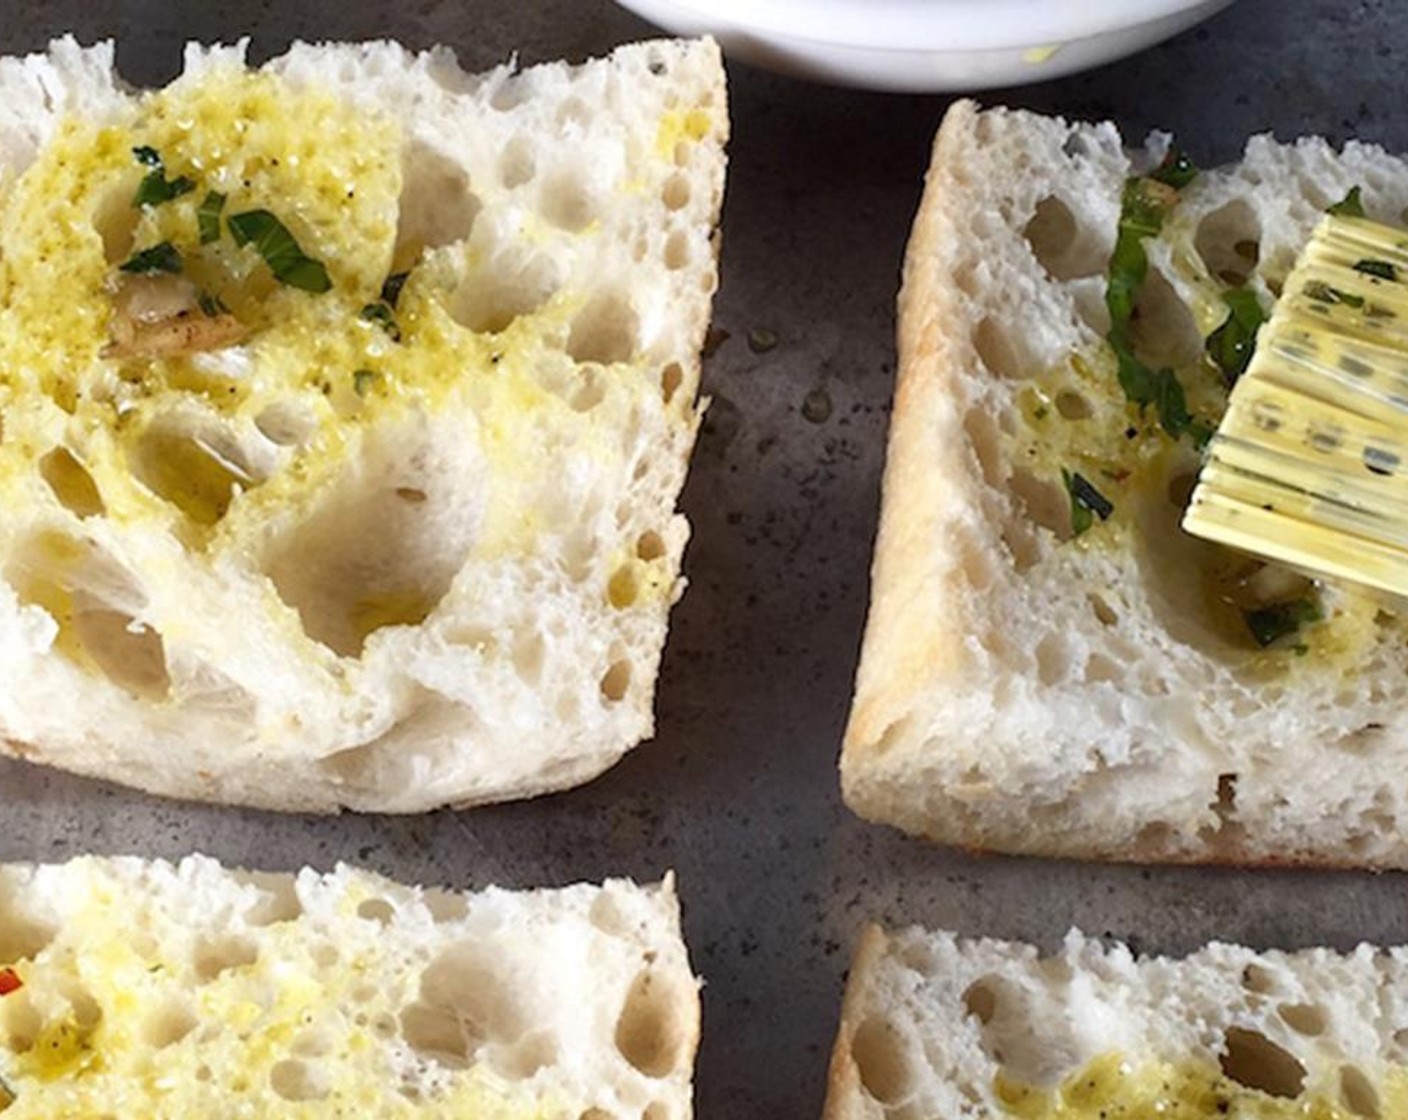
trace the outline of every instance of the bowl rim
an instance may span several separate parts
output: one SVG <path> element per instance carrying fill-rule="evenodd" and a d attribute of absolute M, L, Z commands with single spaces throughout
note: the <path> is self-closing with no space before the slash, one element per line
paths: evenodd
<path fill-rule="evenodd" d="M 1062 45 L 1070 41 L 1126 31 L 1142 24 L 1195 11 L 1224 7 L 1233 0 L 1120 0 L 1102 3 L 1089 0 L 624 0 L 627 7 L 687 17 L 706 29 L 762 32 L 783 39 L 841 46 L 901 49 L 988 50 Z"/>

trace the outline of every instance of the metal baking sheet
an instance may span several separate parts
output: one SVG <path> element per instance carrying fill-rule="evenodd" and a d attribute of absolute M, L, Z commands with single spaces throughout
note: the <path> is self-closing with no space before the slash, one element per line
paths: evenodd
<path fill-rule="evenodd" d="M 529 803 L 412 818 L 308 819 L 170 803 L 17 764 L 0 764 L 0 859 L 60 859 L 90 850 L 174 857 L 199 849 L 232 863 L 274 868 L 352 860 L 403 879 L 452 884 L 536 886 L 625 874 L 647 879 L 678 870 L 694 963 L 707 981 L 696 1107 L 703 1120 L 818 1117 L 849 949 L 866 919 L 936 923 L 968 933 L 1028 938 L 1051 947 L 1071 924 L 1133 940 L 1142 950 L 1180 952 L 1214 936 L 1270 947 L 1408 940 L 1408 898 L 1397 875 L 1113 867 L 967 856 L 921 844 L 854 819 L 840 806 L 834 769 L 858 651 L 894 367 L 893 309 L 901 257 L 932 135 L 948 100 L 828 89 L 734 66 L 730 78 L 734 128 L 716 326 L 728 335 L 706 365 L 705 389 L 713 398 L 683 502 L 695 529 L 685 564 L 692 586 L 675 612 L 659 693 L 657 738 L 589 787 Z M 1128 137 L 1168 128 L 1203 164 L 1233 158 L 1249 132 L 1359 137 L 1408 151 L 1408 109 L 1401 96 L 1408 8 L 1391 0 L 1243 0 L 1203 27 L 1127 62 L 1055 83 L 985 94 L 983 100 L 1119 122 Z M 0 54 L 40 49 L 53 35 L 118 38 L 121 68 L 136 83 L 162 82 L 176 73 L 182 41 L 249 39 L 256 59 L 278 52 L 292 39 L 395 37 L 410 45 L 450 44 L 468 67 L 596 54 L 653 30 L 603 0 L 361 2 L 0 1 Z"/>

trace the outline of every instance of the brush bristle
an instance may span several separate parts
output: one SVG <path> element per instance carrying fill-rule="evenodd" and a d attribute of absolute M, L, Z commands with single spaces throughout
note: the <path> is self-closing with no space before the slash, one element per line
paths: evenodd
<path fill-rule="evenodd" d="M 1408 232 L 1362 219 L 1330 215 L 1320 223 L 1287 282 L 1270 321 L 1262 328 L 1251 363 L 1235 387 L 1182 524 L 1189 533 L 1293 566 L 1314 575 L 1352 581 L 1408 597 L 1408 318 Z"/>

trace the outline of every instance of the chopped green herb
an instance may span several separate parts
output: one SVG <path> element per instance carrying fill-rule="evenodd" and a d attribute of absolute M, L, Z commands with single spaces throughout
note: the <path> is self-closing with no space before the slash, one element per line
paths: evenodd
<path fill-rule="evenodd" d="M 1354 270 L 1371 276 L 1389 281 L 1397 281 L 1396 267 L 1390 262 L 1374 259 L 1363 259 L 1353 265 Z"/>
<path fill-rule="evenodd" d="M 1116 244 L 1111 259 L 1105 300 L 1112 324 L 1106 338 L 1117 357 L 1119 382 L 1127 399 L 1142 409 L 1154 404 L 1164 431 L 1175 440 L 1193 427 L 1182 386 L 1172 369 L 1152 370 L 1135 355 L 1130 330 L 1135 304 L 1148 271 L 1148 260 L 1143 241 L 1160 233 L 1166 214 L 1177 201 L 1177 192 L 1165 182 L 1133 177 L 1125 182 Z"/>
<path fill-rule="evenodd" d="M 161 156 L 155 149 L 146 145 L 131 149 L 138 162 L 151 169 L 138 186 L 131 204 L 136 207 L 160 205 L 195 189 L 195 183 L 185 175 L 168 180 Z"/>
<path fill-rule="evenodd" d="M 217 295 L 201 291 L 197 298 L 198 305 L 203 314 L 212 318 L 229 313 L 229 309 Z"/>
<path fill-rule="evenodd" d="M 380 300 L 394 309 L 397 305 L 402 290 L 409 275 L 409 270 L 389 275 L 383 285 L 380 295 Z"/>
<path fill-rule="evenodd" d="M 1229 289 L 1222 294 L 1229 311 L 1228 317 L 1206 340 L 1206 350 L 1221 371 L 1228 388 L 1234 385 L 1247 368 L 1254 351 L 1258 329 L 1268 319 L 1255 294 L 1248 289 Z"/>
<path fill-rule="evenodd" d="M 307 256 L 284 224 L 268 210 L 258 209 L 229 216 L 226 223 L 237 246 L 252 245 L 277 279 L 286 285 L 317 294 L 329 291 L 332 285 L 326 269 L 321 262 Z"/>
<path fill-rule="evenodd" d="M 1187 186 L 1197 177 L 1199 170 L 1190 158 L 1180 149 L 1174 147 L 1169 150 L 1158 167 L 1148 177 L 1180 190 Z"/>
<path fill-rule="evenodd" d="M 1033 418 L 1037 420 L 1044 420 L 1049 414 L 1048 408 L 1044 405 L 1040 405 L 1033 411 Z"/>
<path fill-rule="evenodd" d="M 134 274 L 149 274 L 161 272 L 174 274 L 182 272 L 183 260 L 178 250 L 167 240 L 142 251 L 138 252 L 120 266 L 121 271 Z"/>
<path fill-rule="evenodd" d="M 1304 626 L 1321 620 L 1322 615 L 1318 605 L 1312 598 L 1303 598 L 1244 611 L 1244 617 L 1252 636 L 1259 646 L 1264 648 L 1284 637 L 1297 632 Z"/>
<path fill-rule="evenodd" d="M 220 239 L 220 216 L 226 201 L 226 195 L 215 191 L 211 191 L 206 194 L 197 211 L 197 218 L 200 242 L 202 245 L 214 243 Z"/>
<path fill-rule="evenodd" d="M 370 390 L 378 377 L 378 373 L 369 369 L 363 368 L 355 371 L 353 375 L 353 388 L 358 396 L 365 396 Z"/>
<path fill-rule="evenodd" d="M 1102 521 L 1107 520 L 1114 511 L 1114 504 L 1096 489 L 1094 485 L 1077 472 L 1071 472 L 1062 468 L 1062 479 L 1070 499 L 1073 535 L 1078 536 L 1091 528 L 1095 515 Z"/>
<path fill-rule="evenodd" d="M 1341 304 L 1357 309 L 1363 307 L 1365 301 L 1363 297 L 1352 293 L 1345 292 L 1321 281 L 1311 281 L 1303 290 L 1306 297 L 1312 300 L 1332 305 Z"/>
<path fill-rule="evenodd" d="M 1327 207 L 1325 213 L 1338 216 L 1362 218 L 1366 217 L 1361 198 L 1361 186 L 1353 186 L 1341 201 Z"/>
<path fill-rule="evenodd" d="M 365 305 L 360 312 L 360 316 L 363 320 L 379 324 L 393 341 L 400 342 L 402 337 L 399 325 L 395 317 L 391 306 L 383 302 Z"/>
<path fill-rule="evenodd" d="M 134 207 L 161 205 L 194 190 L 196 183 L 184 176 L 168 180 L 162 171 L 153 171 L 146 176 L 139 185 L 133 201 Z"/>

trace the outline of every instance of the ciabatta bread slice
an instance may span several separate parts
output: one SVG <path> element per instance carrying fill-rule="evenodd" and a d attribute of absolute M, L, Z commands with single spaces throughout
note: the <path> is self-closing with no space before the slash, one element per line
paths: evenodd
<path fill-rule="evenodd" d="M 726 104 L 720 53 L 711 41 L 660 41 L 624 46 L 604 60 L 466 75 L 446 50 L 415 54 L 390 43 L 302 45 L 252 71 L 241 47 L 188 47 L 184 73 L 165 91 L 133 92 L 114 73 L 112 48 L 63 41 L 41 56 L 0 60 L 0 737 L 16 755 L 170 795 L 287 809 L 409 812 L 533 795 L 590 779 L 651 733 L 653 689 L 688 526 L 675 507 L 698 422 L 699 357 L 716 280 L 714 231 L 723 189 Z"/>
<path fill-rule="evenodd" d="M 1134 405 L 1121 388 L 1106 296 L 1126 182 L 1157 169 L 1169 138 L 1129 153 L 1112 125 L 1081 124 L 962 102 L 951 108 L 940 131 L 906 261 L 899 325 L 899 368 L 868 626 L 841 766 L 845 799 L 861 815 L 948 843 L 1009 852 L 1132 860 L 1291 862 L 1398 867 L 1408 865 L 1408 638 L 1399 609 L 1338 588 L 1320 588 L 1193 540 L 1177 527 L 1205 434 L 1225 407 L 1225 374 L 1208 353 L 1208 338 L 1229 318 L 1228 291 L 1248 295 L 1266 312 L 1315 221 L 1356 187 L 1369 216 L 1397 221 L 1408 206 L 1408 164 L 1369 145 L 1252 138 L 1240 164 L 1199 174 L 1180 189 L 1142 184 L 1167 209 L 1159 235 L 1141 241 L 1149 264 L 1128 332 L 1150 376 L 1167 369 L 1179 380 L 1191 419 L 1176 438 L 1165 430 L 1158 404 Z M 1075 511 L 1063 477 L 1079 475 L 1113 506 L 1107 521 L 1086 504 Z M 1294 634 L 1267 630 L 1262 609 L 1288 612 Z M 1324 617 L 1296 629 L 1301 601 Z"/>
<path fill-rule="evenodd" d="M 0 867 L 0 1108 L 7 1120 L 52 1120 L 59 1117 L 485 1117 L 494 1120 L 688 1120 L 699 1012 L 698 991 L 681 937 L 672 879 L 652 888 L 621 881 L 523 893 L 493 889 L 468 894 L 417 890 L 344 866 L 331 873 L 246 874 L 194 856 L 176 865 L 125 858 L 82 858 L 63 865 Z"/>
<path fill-rule="evenodd" d="M 1251 1116 L 1264 1120 L 1310 1116 L 1353 1120 L 1404 1115 L 1408 1107 L 1408 950 L 1362 946 L 1347 955 L 1320 948 L 1288 953 L 1214 943 L 1183 959 L 1137 958 L 1122 944 L 1107 945 L 1072 932 L 1059 953 L 1043 957 L 1033 946 L 910 929 L 890 934 L 873 927 L 864 935 L 851 970 L 831 1070 L 826 1120 L 879 1120 L 911 1117 L 932 1120 L 992 1120 L 1015 1115 L 1031 1120 L 1163 1117 L 1172 1120 Z"/>

